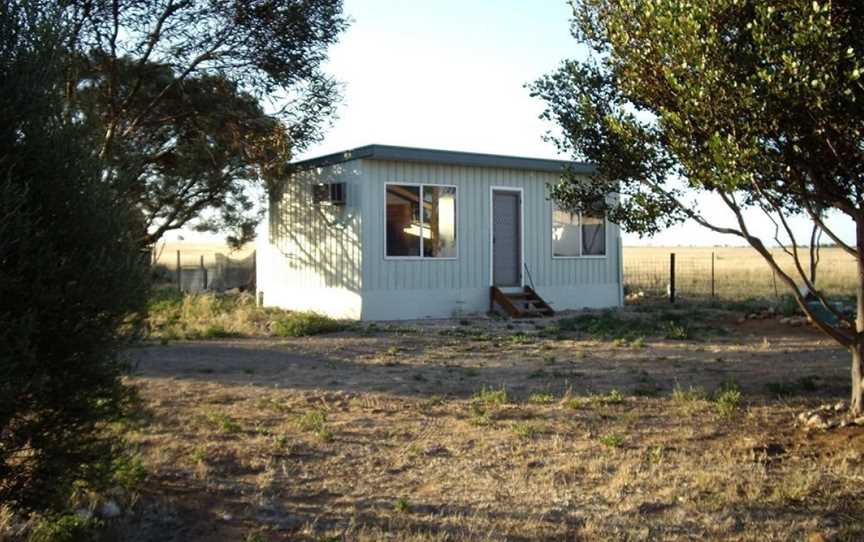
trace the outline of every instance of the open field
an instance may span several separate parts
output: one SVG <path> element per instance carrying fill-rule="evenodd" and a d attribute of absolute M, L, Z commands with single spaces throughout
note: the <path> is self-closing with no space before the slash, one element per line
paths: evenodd
<path fill-rule="evenodd" d="M 787 287 L 773 276 L 772 271 L 757 252 L 749 247 L 651 247 L 629 246 L 623 248 L 624 262 L 624 281 L 630 292 L 644 291 L 648 295 L 665 295 L 669 279 L 670 253 L 676 253 L 676 286 L 680 296 L 703 298 L 711 294 L 711 276 L 712 252 L 714 256 L 715 293 L 719 298 L 729 300 L 742 300 L 753 297 L 773 297 L 787 293 Z M 838 296 L 849 296 L 855 294 L 857 272 L 854 259 L 840 249 L 832 247 L 822 247 L 820 251 L 817 279 L 817 287 Z M 798 277 L 792 258 L 777 247 L 772 252 L 785 271 Z M 809 260 L 806 248 L 802 257 L 802 264 L 806 272 Z"/>
<path fill-rule="evenodd" d="M 792 424 L 797 413 L 808 407 L 847 398 L 847 354 L 810 329 L 781 326 L 774 321 L 736 322 L 734 314 L 709 312 L 645 313 L 630 308 L 621 318 L 603 315 L 521 323 L 485 319 L 371 326 L 340 333 L 302 338 L 243 339 L 155 344 L 136 350 L 137 375 L 130 381 L 140 389 L 150 415 L 132 434 L 150 473 L 125 520 L 111 527 L 123 540 L 803 540 L 858 540 L 864 537 L 864 432 L 857 427 L 807 433 Z M 688 329 L 682 335 L 674 325 L 655 327 L 653 321 L 668 319 Z"/>

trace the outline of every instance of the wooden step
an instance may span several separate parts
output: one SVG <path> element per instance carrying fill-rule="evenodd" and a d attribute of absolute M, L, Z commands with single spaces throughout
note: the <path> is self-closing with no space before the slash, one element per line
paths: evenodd
<path fill-rule="evenodd" d="M 496 304 L 500 307 L 512 318 L 553 316 L 556 312 L 531 288 L 526 286 L 522 292 L 507 293 L 502 291 L 498 288 L 493 286 L 490 291 L 490 310 L 494 310 Z"/>

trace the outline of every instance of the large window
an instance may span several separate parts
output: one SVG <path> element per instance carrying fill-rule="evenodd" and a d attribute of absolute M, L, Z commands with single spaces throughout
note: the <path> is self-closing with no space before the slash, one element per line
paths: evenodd
<path fill-rule="evenodd" d="M 387 184 L 386 189 L 386 257 L 456 258 L 456 186 Z"/>
<path fill-rule="evenodd" d="M 586 213 L 579 214 L 560 209 L 553 201 L 552 220 L 552 239 L 553 257 L 559 257 L 606 256 L 606 229 L 605 218 L 601 215 L 594 215 Z"/>

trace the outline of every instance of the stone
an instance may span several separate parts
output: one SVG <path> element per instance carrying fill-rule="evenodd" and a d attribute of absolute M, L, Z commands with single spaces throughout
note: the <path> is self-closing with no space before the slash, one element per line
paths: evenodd
<path fill-rule="evenodd" d="M 853 422 L 850 423 L 854 423 L 856 425 L 860 426 L 864 426 L 864 416 L 860 417 L 858 417 L 851 421 Z"/>
<path fill-rule="evenodd" d="M 840 401 L 835 404 L 833 408 L 835 412 L 840 412 L 845 410 L 846 409 L 846 405 L 845 401 Z"/>
<path fill-rule="evenodd" d="M 110 519 L 115 518 L 121 515 L 121 510 L 118 504 L 113 500 L 108 500 L 103 502 L 98 506 L 97 510 L 97 514 L 102 518 L 106 519 Z"/>
<path fill-rule="evenodd" d="M 827 423 L 820 414 L 814 414 L 808 418 L 805 424 L 808 428 L 818 429 L 822 429 L 827 427 Z"/>

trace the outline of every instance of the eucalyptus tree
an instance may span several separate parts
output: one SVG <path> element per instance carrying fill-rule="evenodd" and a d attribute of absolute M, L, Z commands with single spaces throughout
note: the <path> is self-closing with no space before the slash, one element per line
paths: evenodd
<path fill-rule="evenodd" d="M 109 164 L 105 177 L 135 203 L 140 214 L 142 245 L 155 243 L 166 231 L 190 225 L 206 230 L 233 229 L 237 243 L 249 239 L 258 216 L 252 203 L 267 179 L 277 177 L 291 157 L 319 138 L 335 112 L 340 86 L 322 70 L 329 48 L 348 24 L 337 0 L 63 0 L 65 15 L 72 28 L 68 46 L 73 53 L 67 72 L 66 95 L 70 111 L 85 112 L 98 122 L 99 139 L 94 151 Z"/>
<path fill-rule="evenodd" d="M 577 210 L 601 207 L 626 230 L 647 235 L 689 219 L 709 230 L 738 237 L 757 250 L 817 327 L 851 352 L 851 412 L 861 414 L 864 389 L 864 147 L 864 4 L 856 0 L 574 0 L 572 34 L 591 51 L 584 60 L 569 60 L 530 86 L 533 95 L 545 101 L 544 117 L 560 125 L 560 135 L 549 135 L 561 148 L 597 165 L 597 175 L 585 184 L 570 174 L 550 192 L 564 205 Z M 839 312 L 816 283 L 816 248 L 823 233 L 858 263 L 857 319 Z M 707 217 L 690 199 L 693 193 L 712 193 L 732 219 L 728 224 Z M 842 216 L 855 224 L 855 239 L 847 243 L 825 218 Z M 762 212 L 775 224 L 773 239 L 756 234 L 749 216 Z M 777 242 L 795 265 L 787 272 L 768 245 Z M 795 216 L 809 221 L 813 227 L 802 240 L 789 221 Z M 825 308 L 816 312 L 805 302 L 809 291 Z M 617 202 L 603 199 L 611 191 L 622 195 Z"/>

